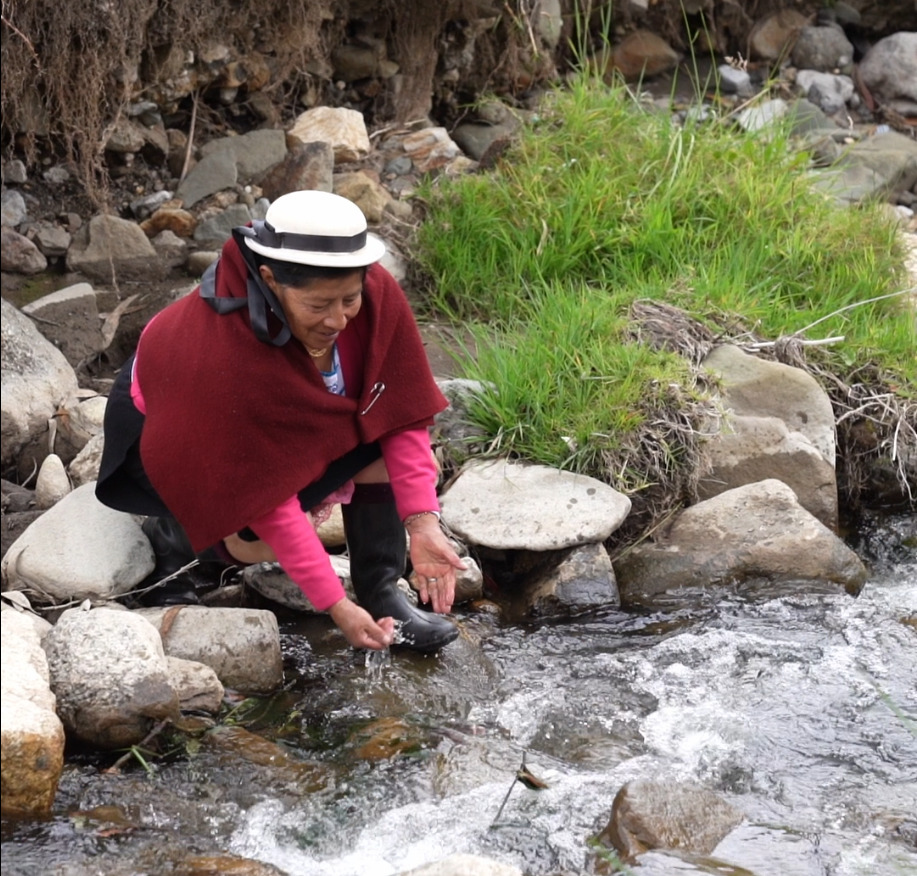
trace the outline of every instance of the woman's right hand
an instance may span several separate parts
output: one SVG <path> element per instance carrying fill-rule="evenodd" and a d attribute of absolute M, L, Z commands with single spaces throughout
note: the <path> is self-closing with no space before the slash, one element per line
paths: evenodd
<path fill-rule="evenodd" d="M 329 607 L 328 611 L 335 623 L 353 647 L 376 650 L 382 650 L 391 645 L 394 639 L 394 620 L 389 617 L 375 621 L 367 611 L 346 597 Z"/>

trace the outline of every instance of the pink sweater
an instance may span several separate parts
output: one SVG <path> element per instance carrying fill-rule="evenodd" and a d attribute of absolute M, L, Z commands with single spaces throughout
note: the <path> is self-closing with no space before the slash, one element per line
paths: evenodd
<path fill-rule="evenodd" d="M 343 587 L 332 567 L 326 550 L 309 518 L 302 510 L 295 494 L 274 509 L 248 524 L 272 549 L 285 572 L 300 588 L 317 610 L 326 610 L 346 596 Z M 424 428 L 405 431 L 380 440 L 380 446 L 401 519 L 420 511 L 439 510 L 436 484 L 438 475 L 432 455 L 428 431 Z M 135 358 L 131 392 L 132 401 L 141 413 L 147 413 L 136 370 Z"/>

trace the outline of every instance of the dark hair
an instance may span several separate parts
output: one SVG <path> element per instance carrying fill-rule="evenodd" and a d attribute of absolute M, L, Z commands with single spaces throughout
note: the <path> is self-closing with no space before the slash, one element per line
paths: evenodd
<path fill-rule="evenodd" d="M 283 286 L 306 287 L 314 280 L 327 279 L 337 279 L 359 272 L 364 277 L 367 269 L 363 266 L 349 267 L 317 266 L 285 261 L 269 257 L 256 253 L 257 264 L 269 267 L 276 281 Z"/>

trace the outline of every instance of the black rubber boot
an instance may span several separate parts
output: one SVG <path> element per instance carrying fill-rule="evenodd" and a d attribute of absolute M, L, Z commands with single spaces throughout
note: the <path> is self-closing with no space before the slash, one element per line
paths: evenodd
<path fill-rule="evenodd" d="M 357 484 L 352 502 L 341 506 L 350 563 L 351 576 L 357 601 L 377 620 L 388 616 L 400 622 L 401 646 L 422 652 L 436 651 L 458 637 L 458 628 L 443 616 L 415 607 L 397 585 L 397 581 L 404 574 L 406 561 L 406 533 L 396 508 L 389 485 Z"/>
<path fill-rule="evenodd" d="M 148 517 L 142 525 L 142 530 L 149 540 L 155 555 L 155 569 L 145 580 L 142 586 L 151 585 L 173 574 L 196 559 L 202 564 L 215 565 L 221 570 L 227 566 L 211 549 L 195 555 L 189 540 L 180 524 L 172 517 Z M 142 604 L 148 606 L 161 606 L 187 604 L 201 604 L 196 592 L 196 576 L 189 569 L 146 593 L 140 599 Z"/>

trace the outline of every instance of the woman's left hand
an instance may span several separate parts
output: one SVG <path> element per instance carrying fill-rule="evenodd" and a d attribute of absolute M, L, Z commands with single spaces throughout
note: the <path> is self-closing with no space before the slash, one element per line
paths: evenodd
<path fill-rule="evenodd" d="M 440 527 L 437 519 L 433 515 L 416 520 L 409 529 L 411 564 L 415 573 L 420 599 L 423 603 L 431 602 L 433 610 L 438 613 L 447 613 L 451 610 L 455 593 L 455 570 L 465 570 L 466 567 L 453 548 L 449 540 Z"/>

